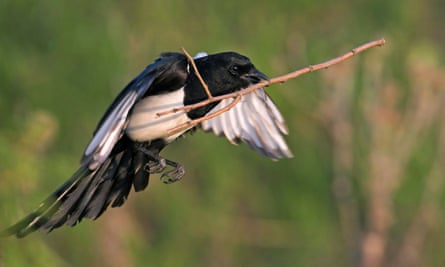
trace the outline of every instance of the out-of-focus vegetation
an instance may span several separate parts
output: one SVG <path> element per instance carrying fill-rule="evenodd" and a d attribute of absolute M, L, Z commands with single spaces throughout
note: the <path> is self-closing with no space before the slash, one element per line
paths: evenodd
<path fill-rule="evenodd" d="M 180 140 L 166 149 L 164 155 L 184 163 L 187 173 L 183 180 L 166 186 L 154 175 L 147 191 L 131 194 L 125 206 L 110 210 L 95 222 L 84 221 L 73 229 L 65 227 L 48 234 L 38 233 L 21 240 L 10 238 L 0 240 L 0 266 L 367 266 L 442 266 L 445 262 L 445 189 L 445 35 L 444 26 L 445 2 L 440 0 L 348 1 L 134 1 L 52 1 L 2 0 L 0 6 L 0 228 L 6 227 L 32 210 L 75 171 L 81 154 L 98 120 L 114 97 L 127 82 L 163 51 L 178 51 L 183 45 L 189 52 L 233 50 L 248 55 L 257 66 L 271 77 L 334 57 L 364 42 L 381 37 L 387 38 L 387 45 L 367 52 L 330 69 L 307 75 L 267 89 L 284 114 L 290 129 L 288 142 L 296 158 L 276 162 L 260 157 L 245 146 L 232 146 L 224 139 L 201 133 Z"/>

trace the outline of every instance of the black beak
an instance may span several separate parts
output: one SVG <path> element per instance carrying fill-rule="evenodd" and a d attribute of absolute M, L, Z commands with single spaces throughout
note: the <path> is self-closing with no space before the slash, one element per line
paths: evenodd
<path fill-rule="evenodd" d="M 269 81 L 269 79 L 266 75 L 255 68 L 253 68 L 252 71 L 244 75 L 243 75 L 245 79 L 249 81 L 249 83 L 254 84 L 258 83 L 262 81 Z"/>

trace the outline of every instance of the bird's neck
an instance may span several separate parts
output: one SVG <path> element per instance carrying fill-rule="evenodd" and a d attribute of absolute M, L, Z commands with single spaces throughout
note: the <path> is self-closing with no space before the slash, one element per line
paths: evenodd
<path fill-rule="evenodd" d="M 193 75 L 195 77 L 190 77 L 184 88 L 185 94 L 184 101 L 184 105 L 188 105 L 197 103 L 208 99 L 208 96 L 204 88 L 198 79 Z M 196 119 L 204 116 L 215 106 L 220 102 L 214 102 L 207 105 L 190 111 L 186 114 L 192 119 Z M 212 95 L 218 95 L 211 89 L 214 86 L 211 84 L 207 84 Z M 217 94 L 220 95 L 222 94 Z"/>

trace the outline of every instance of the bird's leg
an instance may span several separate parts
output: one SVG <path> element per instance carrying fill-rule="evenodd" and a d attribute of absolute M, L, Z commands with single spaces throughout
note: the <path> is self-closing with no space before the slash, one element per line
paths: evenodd
<path fill-rule="evenodd" d="M 165 172 L 161 175 L 161 179 L 164 183 L 168 184 L 173 183 L 181 179 L 185 173 L 184 166 L 176 162 L 166 159 L 160 156 L 158 152 L 154 151 L 148 149 L 142 145 L 138 145 L 137 149 L 146 155 L 151 159 L 145 166 L 146 170 L 151 174 L 163 172 L 168 165 L 174 168 L 174 169 Z"/>
<path fill-rule="evenodd" d="M 143 143 L 137 145 L 136 149 L 140 151 L 149 157 L 150 159 L 144 168 L 148 173 L 153 174 L 162 172 L 167 166 L 166 160 L 163 158 L 159 156 L 159 152 L 147 149 L 144 145 Z"/>

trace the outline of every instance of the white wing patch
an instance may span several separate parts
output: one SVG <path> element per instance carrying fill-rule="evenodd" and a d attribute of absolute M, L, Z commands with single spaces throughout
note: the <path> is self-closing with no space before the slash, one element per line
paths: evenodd
<path fill-rule="evenodd" d="M 194 57 L 194 59 L 197 59 L 208 56 L 209 55 L 205 52 L 198 52 Z"/>
<path fill-rule="evenodd" d="M 282 135 L 287 135 L 287 128 L 281 114 L 275 105 L 262 88 L 258 90 L 243 96 L 240 102 L 228 111 L 212 119 L 202 122 L 201 127 L 206 131 L 213 131 L 216 135 L 220 136 L 224 135 L 232 144 L 237 144 L 241 141 L 247 144 L 248 146 L 262 155 L 276 160 L 284 157 L 289 158 L 293 156 Z M 224 99 L 209 112 L 212 113 L 225 107 L 230 104 L 233 99 Z"/>
<path fill-rule="evenodd" d="M 94 169 L 105 160 L 122 134 L 122 130 L 126 123 L 126 119 L 129 111 L 132 107 L 135 101 L 138 96 L 136 92 L 131 92 L 125 96 L 119 104 L 118 104 L 104 121 L 93 137 L 86 149 L 84 155 L 87 156 L 93 155 L 93 158 L 89 162 L 89 168 Z"/>

